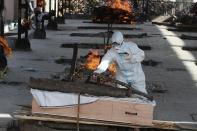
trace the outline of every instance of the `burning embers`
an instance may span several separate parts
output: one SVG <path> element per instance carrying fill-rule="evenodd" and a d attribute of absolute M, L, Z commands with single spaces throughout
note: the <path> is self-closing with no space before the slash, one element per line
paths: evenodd
<path fill-rule="evenodd" d="M 132 8 L 131 5 L 128 0 L 108 0 L 106 4 L 108 6 L 104 6 L 96 7 L 93 12 L 93 22 L 104 23 L 118 23 L 131 24 L 133 20 L 134 22 L 134 17 L 132 12 Z"/>
<path fill-rule="evenodd" d="M 87 58 L 85 64 L 85 68 L 89 70 L 93 70 L 92 71 L 96 70 L 96 69 L 100 63 L 101 59 L 101 54 L 100 56 L 101 52 L 100 54 L 99 49 L 90 49 L 89 54 L 88 52 Z M 114 76 L 116 73 L 116 65 L 117 64 L 113 63 L 109 66 L 108 70 L 111 74 L 112 75 Z"/>

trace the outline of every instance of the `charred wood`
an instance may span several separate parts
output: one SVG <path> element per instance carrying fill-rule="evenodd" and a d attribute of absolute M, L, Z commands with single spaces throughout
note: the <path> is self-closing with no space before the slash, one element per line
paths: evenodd
<path fill-rule="evenodd" d="M 40 79 L 30 78 L 29 87 L 34 89 L 50 91 L 57 91 L 67 93 L 76 93 L 87 94 L 97 96 L 103 96 L 120 97 L 127 97 L 128 93 L 128 91 L 127 89 L 111 87 L 109 86 L 99 85 L 99 86 L 95 84 L 86 83 L 78 81 L 76 82 L 71 82 L 55 80 L 44 78 Z"/>

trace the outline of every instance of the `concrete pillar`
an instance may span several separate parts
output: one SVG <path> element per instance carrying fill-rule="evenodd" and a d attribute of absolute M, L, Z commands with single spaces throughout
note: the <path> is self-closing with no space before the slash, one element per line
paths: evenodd
<path fill-rule="evenodd" d="M 5 8 L 4 12 L 5 22 L 9 21 L 7 20 L 13 21 L 15 18 L 15 11 L 16 13 L 15 8 L 15 1 L 17 0 L 7 0 L 3 1 L 5 2 Z"/>

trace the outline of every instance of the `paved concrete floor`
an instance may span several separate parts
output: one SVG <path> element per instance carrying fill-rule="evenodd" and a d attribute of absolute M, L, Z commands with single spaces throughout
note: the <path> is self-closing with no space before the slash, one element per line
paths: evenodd
<path fill-rule="evenodd" d="M 152 47 L 150 51 L 145 51 L 146 55 L 146 60 L 153 60 L 160 63 L 156 66 L 143 66 L 149 88 L 154 87 L 158 87 L 167 92 L 163 93 L 152 92 L 157 103 L 154 114 L 154 119 L 160 120 L 183 121 L 193 121 L 197 120 L 197 102 L 196 98 L 197 92 L 197 67 L 195 63 L 196 62 L 197 52 L 193 51 L 185 51 L 180 48 L 183 46 L 196 46 L 196 40 L 182 40 L 177 37 L 182 34 L 195 35 L 195 33 L 181 32 L 172 32 L 167 30 L 167 27 L 163 26 L 157 26 L 150 23 L 144 23 L 146 24 L 134 25 L 113 25 L 119 27 L 135 27 L 143 29 L 141 30 L 121 31 L 125 34 L 131 34 L 146 33 L 151 37 L 126 39 L 127 40 L 131 40 L 135 42 L 139 45 L 147 45 Z M 31 39 L 31 52 L 14 51 L 12 57 L 8 58 L 8 65 L 9 69 L 6 77 L 0 83 L 0 114 L 11 114 L 21 107 L 17 105 L 30 105 L 32 97 L 28 88 L 28 83 L 29 77 L 45 77 L 49 78 L 55 74 L 62 74 L 65 68 L 69 68 L 69 64 L 57 64 L 53 61 L 61 57 L 66 58 L 72 58 L 72 50 L 70 49 L 60 48 L 61 43 L 76 42 L 103 43 L 103 38 L 89 37 L 72 37 L 68 35 L 75 32 L 86 33 L 97 33 L 105 30 L 92 30 L 82 29 L 78 30 L 76 26 L 108 26 L 106 25 L 100 24 L 82 23 L 86 20 L 66 20 L 66 24 L 63 25 L 59 25 L 59 30 L 55 31 L 51 31 L 47 30 L 47 39 L 43 40 Z M 83 56 L 87 54 L 88 50 L 81 49 L 78 56 Z"/>

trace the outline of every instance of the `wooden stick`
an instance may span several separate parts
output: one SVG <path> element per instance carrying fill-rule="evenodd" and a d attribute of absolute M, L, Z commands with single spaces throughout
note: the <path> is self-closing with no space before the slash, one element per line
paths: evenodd
<path fill-rule="evenodd" d="M 78 93 L 78 99 L 77 112 L 77 131 L 79 131 L 80 127 L 79 126 L 79 122 L 80 108 L 80 93 Z"/>
<path fill-rule="evenodd" d="M 76 69 L 76 65 L 78 52 L 78 48 L 76 45 L 73 49 L 73 55 L 71 64 L 70 75 L 70 80 L 73 80 L 73 75 Z"/>
<path fill-rule="evenodd" d="M 153 100 L 153 96 L 150 95 L 135 89 L 136 88 L 134 88 L 126 83 L 120 81 L 109 77 L 104 76 L 106 75 L 98 74 L 98 77 L 102 77 L 107 80 L 120 85 L 126 87 L 128 90 L 127 94 L 128 93 L 132 94 L 131 93 L 135 94 L 140 95 L 147 98 L 148 99 L 152 101 Z"/>

